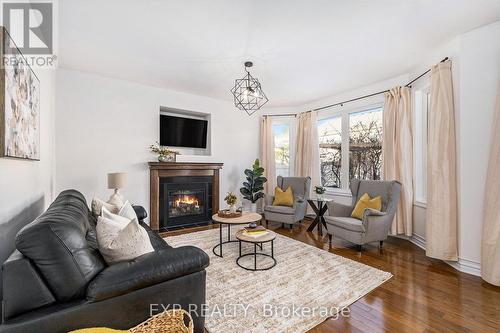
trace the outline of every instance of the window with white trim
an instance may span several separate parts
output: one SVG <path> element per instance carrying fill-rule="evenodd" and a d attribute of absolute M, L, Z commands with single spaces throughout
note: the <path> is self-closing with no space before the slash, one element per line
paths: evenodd
<path fill-rule="evenodd" d="M 382 106 L 378 105 L 355 110 L 341 112 L 319 120 L 318 126 L 321 178 L 322 185 L 331 190 L 339 189 L 347 191 L 351 179 L 377 180 L 381 179 L 382 154 Z"/>
<path fill-rule="evenodd" d="M 273 132 L 274 138 L 275 154 L 276 176 L 285 176 L 283 177 L 293 176 L 294 172 L 294 167 L 293 163 L 294 159 L 294 150 L 290 147 L 294 147 L 293 142 L 295 129 L 294 128 L 294 117 L 281 117 L 273 120 Z"/>
<path fill-rule="evenodd" d="M 426 204 L 427 198 L 427 174 L 426 170 L 427 158 L 428 121 L 428 114 L 430 111 L 430 87 L 427 86 L 419 90 L 415 91 L 414 98 L 414 115 L 415 119 L 414 144 L 414 174 L 415 186 L 414 201 L 417 203 Z"/>

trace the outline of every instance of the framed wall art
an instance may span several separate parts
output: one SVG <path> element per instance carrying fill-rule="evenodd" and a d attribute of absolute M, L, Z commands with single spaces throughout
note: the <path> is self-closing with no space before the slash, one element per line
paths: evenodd
<path fill-rule="evenodd" d="M 0 50 L 2 62 L 0 66 L 0 157 L 6 157 L 36 160 L 40 160 L 40 81 L 4 27 L 1 27 L 1 37 Z"/>

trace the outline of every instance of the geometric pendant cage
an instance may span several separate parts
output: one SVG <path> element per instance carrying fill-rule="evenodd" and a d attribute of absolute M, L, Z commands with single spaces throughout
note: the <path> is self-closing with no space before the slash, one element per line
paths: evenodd
<path fill-rule="evenodd" d="M 267 97 L 262 90 L 261 84 L 259 82 L 257 78 L 252 77 L 247 68 L 253 66 L 252 62 L 247 61 L 249 62 L 245 62 L 245 67 L 246 75 L 241 79 L 235 79 L 235 85 L 231 91 L 234 97 L 234 101 L 235 105 L 238 109 L 243 110 L 249 115 L 251 115 L 258 110 L 265 104 L 269 101 Z"/>

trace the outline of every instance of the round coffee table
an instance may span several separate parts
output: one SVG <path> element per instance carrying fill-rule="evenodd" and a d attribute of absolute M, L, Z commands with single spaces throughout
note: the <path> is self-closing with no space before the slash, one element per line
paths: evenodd
<path fill-rule="evenodd" d="M 213 247 L 213 253 L 217 256 L 222 257 L 222 245 L 233 242 L 238 242 L 238 240 L 231 240 L 230 235 L 230 229 L 231 225 L 239 225 L 248 224 L 254 222 L 258 222 L 262 219 L 261 215 L 257 213 L 243 212 L 242 216 L 234 218 L 229 218 L 219 217 L 217 213 L 212 216 L 212 220 L 220 224 L 219 228 L 220 234 L 219 244 Z M 227 241 L 223 241 L 223 234 L 222 230 L 225 223 L 227 226 Z M 215 252 L 217 247 L 220 247 L 219 253 Z"/>
<path fill-rule="evenodd" d="M 259 237 L 251 237 L 244 233 L 244 230 L 241 230 L 236 233 L 236 237 L 239 242 L 239 256 L 236 261 L 237 265 L 244 269 L 252 271 L 261 271 L 268 270 L 274 267 L 277 263 L 274 257 L 274 240 L 276 237 L 276 233 L 268 229 L 268 233 Z M 257 268 L 257 256 L 263 256 L 271 258 L 274 264 L 263 268 Z M 240 259 L 247 256 L 254 256 L 254 267 L 250 268 L 243 266 L 239 263 Z M 242 254 L 242 242 L 249 243 L 253 244 L 254 249 L 253 253 Z M 257 252 L 257 247 L 259 244 L 262 251 L 262 247 L 263 243 L 268 243 L 269 241 L 271 244 L 271 254 Z"/>

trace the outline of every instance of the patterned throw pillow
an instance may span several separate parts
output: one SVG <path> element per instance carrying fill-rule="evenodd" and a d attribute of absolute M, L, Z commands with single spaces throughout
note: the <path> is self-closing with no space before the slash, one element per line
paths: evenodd
<path fill-rule="evenodd" d="M 148 233 L 138 222 L 137 217 L 130 203 L 127 201 L 116 215 L 108 211 L 106 207 L 102 207 L 102 216 L 98 216 L 97 231 L 97 239 L 100 253 L 109 265 L 122 261 L 126 261 L 131 260 L 144 254 L 149 253 L 154 251 Z"/>

